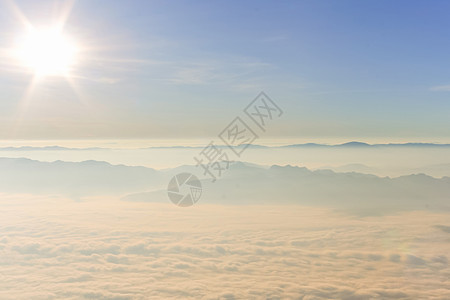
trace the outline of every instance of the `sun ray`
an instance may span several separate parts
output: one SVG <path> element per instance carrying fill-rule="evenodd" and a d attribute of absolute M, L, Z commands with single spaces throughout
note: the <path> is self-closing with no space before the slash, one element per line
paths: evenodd
<path fill-rule="evenodd" d="M 11 138 L 15 137 L 22 124 L 23 120 L 24 117 L 26 113 L 34 91 L 36 87 L 39 80 L 39 77 L 36 75 L 34 75 L 31 80 L 28 86 L 25 90 L 24 94 L 21 99 L 18 105 L 18 108 L 16 114 L 15 120 L 12 127 L 11 132 Z"/>
<path fill-rule="evenodd" d="M 16 41 L 16 47 L 5 49 L 0 49 L 0 55 L 5 58 L 0 65 L 0 69 L 6 69 L 12 72 L 25 74 L 32 70 L 33 74 L 17 106 L 10 132 L 11 137 L 15 137 L 22 126 L 30 104 L 33 98 L 37 85 L 43 83 L 46 76 L 61 76 L 66 80 L 83 106 L 90 108 L 75 80 L 70 73 L 72 65 L 76 61 L 74 56 L 77 49 L 75 43 L 64 35 L 64 28 L 77 0 L 69 0 L 61 2 L 55 0 L 54 7 L 55 15 L 52 26 L 44 29 L 40 29 L 34 26 L 27 17 L 13 0 L 4 0 L 11 13 L 23 26 L 25 34 L 20 41 Z"/>
<path fill-rule="evenodd" d="M 76 2 L 76 0 L 68 0 L 66 1 L 65 1 L 62 9 L 59 9 L 59 7 L 56 7 L 55 8 L 56 14 L 56 22 L 55 22 L 57 29 L 61 32 L 64 28 Z M 59 4 L 59 2 L 55 2 L 55 5 L 56 6 L 56 4 Z"/>
<path fill-rule="evenodd" d="M 21 38 L 17 38 L 15 47 L 9 50 L 10 53 L 15 54 L 16 60 L 20 59 L 23 67 L 31 67 L 37 73 L 51 73 L 43 75 L 58 75 L 52 73 L 58 73 L 65 76 L 71 64 L 75 62 L 75 55 L 78 50 L 75 42 L 64 34 L 64 28 L 77 0 L 57 1 L 54 2 L 54 19 L 52 24 L 40 28 L 33 25 L 16 3 L 12 0 L 5 0 L 8 8 L 24 27 L 25 34 Z"/>
<path fill-rule="evenodd" d="M 73 92 L 74 92 L 77 99 L 81 104 L 81 105 L 87 109 L 87 111 L 91 111 L 92 106 L 91 106 L 89 101 L 87 100 L 86 99 L 83 92 L 82 91 L 80 86 L 76 80 L 75 81 L 76 76 L 68 76 L 64 78 L 66 79 L 66 80 L 70 86 Z"/>
<path fill-rule="evenodd" d="M 7 5 L 12 13 L 22 24 L 27 30 L 32 28 L 33 27 L 28 19 L 23 13 L 17 5 L 13 0 L 5 0 L 6 5 Z"/>

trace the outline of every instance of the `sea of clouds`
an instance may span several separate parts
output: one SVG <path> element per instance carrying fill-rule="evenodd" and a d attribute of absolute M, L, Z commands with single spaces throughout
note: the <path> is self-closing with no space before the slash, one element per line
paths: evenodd
<path fill-rule="evenodd" d="M 364 217 L 336 212 L 326 208 L 297 206 L 207 205 L 200 202 L 192 208 L 179 208 L 170 204 L 128 202 L 102 198 L 85 199 L 79 202 L 59 197 L 0 194 L 0 299 L 336 299 L 450 299 L 450 226 L 448 213 L 413 211 L 381 216 Z"/>

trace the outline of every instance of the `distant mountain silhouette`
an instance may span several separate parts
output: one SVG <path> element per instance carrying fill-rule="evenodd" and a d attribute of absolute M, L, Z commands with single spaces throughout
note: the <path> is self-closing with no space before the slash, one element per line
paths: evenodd
<path fill-rule="evenodd" d="M 0 151 L 84 151 L 105 150 L 111 150 L 108 148 L 93 147 L 87 148 L 70 148 L 58 146 L 46 146 L 42 147 L 26 146 L 23 146 L 19 147 L 0 147 Z"/>
<path fill-rule="evenodd" d="M 354 172 L 366 174 L 372 174 L 375 169 L 366 165 L 358 163 L 354 163 L 352 164 L 348 164 L 340 166 L 334 167 L 330 166 L 326 166 L 318 168 L 319 169 L 323 170 L 324 169 L 328 169 L 332 170 L 336 172 L 346 173 L 347 172 Z"/>
<path fill-rule="evenodd" d="M 450 148 L 450 144 L 446 144 L 424 143 L 399 143 L 377 144 L 371 144 L 360 142 L 355 141 L 341 144 L 331 145 L 311 143 L 299 144 L 294 144 L 290 145 L 280 146 L 282 148 L 300 148 L 323 147 L 329 147 L 350 148 L 360 148 L 391 147 L 440 147 L 438 148 L 446 147 Z"/>
<path fill-rule="evenodd" d="M 350 142 L 338 145 L 334 145 L 337 147 L 368 147 L 372 146 L 366 143 L 353 141 L 351 142 Z"/>
<path fill-rule="evenodd" d="M 244 163 L 235 163 L 227 173 L 213 184 L 208 180 L 203 180 L 204 188 L 204 194 L 201 201 L 205 203 L 236 204 L 295 204 L 321 206 L 325 206 L 363 214 L 377 214 L 395 211 L 421 209 L 444 210 L 450 209 L 450 178 L 437 179 L 423 174 L 412 175 L 395 178 L 383 177 L 367 174 L 353 173 L 337 173 L 330 170 L 322 170 L 312 171 L 304 167 L 286 166 L 273 166 L 266 168 L 259 166 L 251 166 Z M 128 201 L 165 201 L 165 190 L 148 193 L 140 193 L 123 197 Z M 195 167 L 186 166 L 180 171 L 187 172 L 198 172 Z"/>
<path fill-rule="evenodd" d="M 325 148 L 372 148 L 376 147 L 380 148 L 391 147 L 418 147 L 425 148 L 429 147 L 450 148 L 450 144 L 424 143 L 399 143 L 377 144 L 371 144 L 355 141 L 345 143 L 332 145 L 313 143 L 294 144 L 279 146 L 269 146 L 254 144 L 244 144 L 238 147 L 245 147 L 257 149 L 276 148 L 314 148 L 318 147 Z M 115 148 L 89 147 L 91 148 L 72 148 L 57 146 L 46 146 L 42 147 L 26 146 L 20 147 L 0 147 L 0 151 L 84 151 L 107 150 L 119 150 Z M 202 149 L 207 145 L 199 146 L 174 146 L 156 146 L 141 148 L 136 148 L 141 150 L 162 149 Z M 216 146 L 220 148 L 226 148 L 229 146 L 217 144 Z"/>
<path fill-rule="evenodd" d="M 329 170 L 320 170 L 312 171 L 303 167 L 275 165 L 268 167 L 236 162 L 214 183 L 203 178 L 203 196 L 200 202 L 207 203 L 234 204 L 296 204 L 324 206 L 373 214 L 391 211 L 418 209 L 448 210 L 450 206 L 450 177 L 438 179 L 422 174 L 416 174 L 392 178 L 352 172 L 348 173 L 339 173 Z M 202 179 L 202 169 L 195 166 L 185 166 L 164 170 L 155 170 L 151 168 L 115 165 L 99 161 L 69 162 L 58 161 L 52 162 L 43 162 L 20 158 L 0 158 L 0 193 L 60 194 L 77 199 L 87 196 L 114 196 L 129 195 L 122 198 L 129 201 L 167 202 L 166 186 L 173 175 L 183 172 L 190 172 Z"/>
<path fill-rule="evenodd" d="M 0 192 L 7 192 L 57 194 L 67 195 L 75 198 L 84 196 L 97 195 L 108 195 L 124 193 L 128 193 L 133 190 L 136 191 L 146 190 L 151 186 L 162 182 L 162 178 L 161 173 L 153 169 L 142 167 L 135 167 L 120 165 L 112 165 L 106 162 L 96 161 L 72 162 L 54 161 L 56 162 L 43 162 L 22 158 L 0 158 Z"/>

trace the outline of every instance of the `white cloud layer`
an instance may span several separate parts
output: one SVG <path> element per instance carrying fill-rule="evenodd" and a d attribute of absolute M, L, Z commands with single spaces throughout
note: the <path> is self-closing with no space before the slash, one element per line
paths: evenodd
<path fill-rule="evenodd" d="M 75 202 L 64 199 L 1 195 L 0 228 L 0 299 L 284 299 L 450 299 L 450 269 L 448 264 L 450 245 L 448 214 L 424 212 L 411 212 L 390 216 L 359 218 L 321 209 L 296 206 L 226 206 L 201 204 L 184 210 L 168 204 L 126 203 L 109 199 L 94 199 L 84 202 Z"/>

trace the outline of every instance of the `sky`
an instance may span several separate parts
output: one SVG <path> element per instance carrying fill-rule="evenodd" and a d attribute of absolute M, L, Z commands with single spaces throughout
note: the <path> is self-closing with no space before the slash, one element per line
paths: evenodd
<path fill-rule="evenodd" d="M 448 1 L 169 1 L 61 1 L 1 0 L 0 8 L 0 140 L 27 139 L 194 139 L 214 137 L 256 97 L 260 91 L 265 91 L 286 113 L 264 133 L 266 139 L 290 139 L 297 141 L 407 141 L 450 142 L 450 59 L 450 25 Z M 16 39 L 25 33 L 24 18 L 35 28 L 52 26 L 64 19 L 63 34 L 75 41 L 79 50 L 69 74 L 39 77 L 14 56 Z"/>

